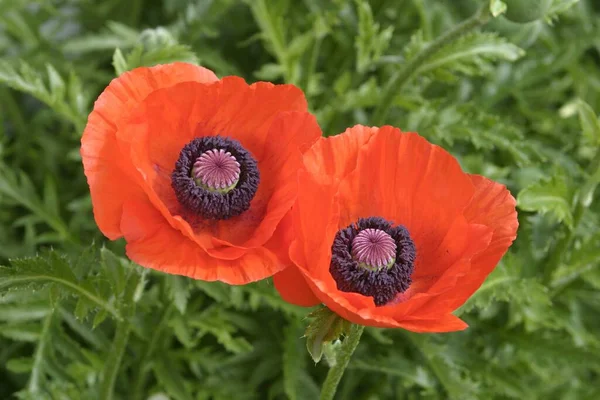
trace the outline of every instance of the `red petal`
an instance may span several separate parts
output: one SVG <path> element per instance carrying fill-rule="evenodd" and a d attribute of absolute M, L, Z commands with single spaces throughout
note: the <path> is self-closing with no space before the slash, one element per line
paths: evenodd
<path fill-rule="evenodd" d="M 414 332 L 421 333 L 438 333 L 460 331 L 465 330 L 469 326 L 459 318 L 451 314 L 445 314 L 443 315 L 431 320 L 426 319 L 404 320 L 399 323 L 398 327 Z"/>
<path fill-rule="evenodd" d="M 314 177 L 325 176 L 336 179 L 342 179 L 356 168 L 359 153 L 369 142 L 377 132 L 379 128 L 374 128 L 358 125 L 349 128 L 342 134 L 326 138 L 322 138 L 305 154 L 304 161 L 307 169 Z"/>
<path fill-rule="evenodd" d="M 90 188 L 96 222 L 103 233 L 112 240 L 122 236 L 119 226 L 123 202 L 140 191 L 134 169 L 126 154 L 121 153 L 115 136 L 119 126 L 133 108 L 152 92 L 160 88 L 172 86 L 177 83 L 186 81 L 207 82 L 217 81 L 217 77 L 210 70 L 194 65 L 182 63 L 175 63 L 147 68 L 139 68 L 123 74 L 118 78 L 113 80 L 96 101 L 83 134 L 81 152 L 85 172 Z"/>
<path fill-rule="evenodd" d="M 462 170 L 456 159 L 440 147 L 431 144 L 415 133 L 403 133 L 398 129 L 387 126 L 381 128 L 364 149 L 360 152 L 356 169 L 343 182 L 340 189 L 341 219 L 340 224 L 345 226 L 362 217 L 379 216 L 405 226 L 421 252 L 435 251 L 443 240 L 456 218 L 463 213 L 474 193 L 474 187 L 469 178 Z"/>
<path fill-rule="evenodd" d="M 192 83 L 182 84 L 153 93 L 135 111 L 126 127 L 118 133 L 124 147 L 130 146 L 132 159 L 146 181 L 145 188 L 150 199 L 172 226 L 178 228 L 213 256 L 224 259 L 236 259 L 249 249 L 264 244 L 273 233 L 282 217 L 291 207 L 295 199 L 297 188 L 295 174 L 302 165 L 300 149 L 312 143 L 322 134 L 313 116 L 303 112 L 284 112 L 290 109 L 301 109 L 306 107 L 302 93 L 293 87 L 262 84 L 249 86 L 240 78 L 226 78 L 222 81 L 211 85 L 203 85 Z M 221 134 L 237 139 L 257 157 L 261 174 L 261 184 L 249 210 L 240 216 L 226 221 L 207 221 L 201 226 L 191 226 L 179 216 L 184 214 L 172 190 L 170 175 L 182 147 L 196 136 Z M 271 112 L 264 113 L 267 106 Z"/>
<path fill-rule="evenodd" d="M 287 268 L 273 276 L 273 281 L 276 288 L 284 300 L 288 302 L 299 306 L 310 307 L 317 305 L 321 303 L 319 299 L 315 295 L 307 283 L 303 274 L 299 271 L 297 267 L 293 266 Z"/>
<path fill-rule="evenodd" d="M 476 188 L 476 192 L 471 202 L 465 211 L 465 217 L 469 222 L 486 225 L 493 230 L 493 235 L 489 246 L 473 258 L 470 274 L 459 281 L 460 289 L 452 300 L 451 307 L 457 308 L 465 302 L 482 284 L 486 278 L 496 266 L 516 238 L 518 226 L 516 207 L 516 202 L 514 198 L 505 186 L 478 175 L 470 175 Z"/>
<path fill-rule="evenodd" d="M 465 208 L 469 205 L 475 189 L 469 176 L 463 172 L 454 158 L 446 152 L 428 143 L 416 134 L 403 134 L 397 129 L 383 127 L 366 141 L 356 140 L 363 145 L 353 147 L 356 151 L 344 151 L 341 146 L 353 141 L 342 137 L 321 140 L 305 159 L 313 159 L 307 166 L 313 175 L 301 173 L 299 180 L 302 189 L 292 212 L 296 237 L 290 250 L 290 257 L 304 275 L 313 293 L 332 310 L 352 322 L 381 327 L 399 327 L 420 332 L 440 332 L 464 329 L 467 325 L 449 313 L 449 302 L 461 281 L 469 277 L 471 262 L 475 256 L 488 246 L 492 237 L 492 229 L 480 221 L 468 220 L 464 215 Z M 338 228 L 345 227 L 360 217 L 381 216 L 407 226 L 416 244 L 418 261 L 414 275 L 414 282 L 409 291 L 399 296 L 396 303 L 381 307 L 375 307 L 372 299 L 358 294 L 341 292 L 329 272 L 332 240 Z M 339 194 L 335 189 L 335 176 L 319 173 L 321 163 L 328 163 L 321 154 L 342 154 L 324 169 L 342 179 Z M 292 285 L 280 285 L 281 294 L 290 297 Z M 356 165 L 343 157 L 358 157 Z M 338 218 L 338 205 L 344 213 L 343 218 Z"/>
<path fill-rule="evenodd" d="M 131 200 L 124 203 L 121 225 L 121 230 L 127 243 L 126 250 L 128 258 L 143 266 L 171 274 L 182 275 L 207 281 L 220 281 L 231 284 L 244 284 L 266 278 L 282 270 L 286 266 L 279 262 L 273 253 L 263 248 L 253 249 L 235 261 L 220 260 L 209 256 L 205 251 L 168 224 L 152 204 L 146 200 Z"/>

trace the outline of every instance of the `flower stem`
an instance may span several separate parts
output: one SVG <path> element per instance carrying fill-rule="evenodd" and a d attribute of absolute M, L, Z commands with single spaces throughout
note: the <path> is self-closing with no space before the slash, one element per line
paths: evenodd
<path fill-rule="evenodd" d="M 46 353 L 52 324 L 55 312 L 51 311 L 46 318 L 44 322 L 34 357 L 32 370 L 31 372 L 29 381 L 27 385 L 27 392 L 34 397 L 41 394 L 41 381 L 43 376 L 43 372 L 42 370 Z"/>
<path fill-rule="evenodd" d="M 131 400 L 141 400 L 143 397 L 143 392 L 149 370 L 149 364 L 159 342 L 163 338 L 162 334 L 174 309 L 173 305 L 171 303 L 164 311 L 160 320 L 154 329 L 154 333 L 146 349 L 146 351 L 140 363 L 140 367 L 137 371 L 134 379 L 133 379 Z"/>
<path fill-rule="evenodd" d="M 344 341 L 338 353 L 335 364 L 331 367 L 323 384 L 320 400 L 332 400 L 334 397 L 339 383 L 352 356 L 360 341 L 360 339 L 364 330 L 364 326 L 354 324 L 351 328 L 348 336 Z"/>
<path fill-rule="evenodd" d="M 116 379 L 124 352 L 126 348 L 129 337 L 131 327 L 129 321 L 123 320 L 118 322 L 116 332 L 110 353 L 105 363 L 103 371 L 100 392 L 100 400 L 112 400 L 113 398 L 114 388 Z"/>
<path fill-rule="evenodd" d="M 375 125 L 382 125 L 388 114 L 393 102 L 395 96 L 411 78 L 417 74 L 420 66 L 440 50 L 447 45 L 470 31 L 487 23 L 490 17 L 489 6 L 486 2 L 474 15 L 437 38 L 425 47 L 413 58 L 394 74 L 385 87 L 379 105 L 375 111 L 373 119 Z"/>

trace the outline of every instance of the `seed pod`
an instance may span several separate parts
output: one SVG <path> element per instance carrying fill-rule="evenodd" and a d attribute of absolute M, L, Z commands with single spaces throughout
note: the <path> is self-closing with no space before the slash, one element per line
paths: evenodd
<path fill-rule="evenodd" d="M 507 10 L 505 16 L 508 20 L 518 23 L 528 23 L 539 19 L 543 17 L 549 9 L 552 3 L 552 0 L 504 0 L 507 6 Z"/>

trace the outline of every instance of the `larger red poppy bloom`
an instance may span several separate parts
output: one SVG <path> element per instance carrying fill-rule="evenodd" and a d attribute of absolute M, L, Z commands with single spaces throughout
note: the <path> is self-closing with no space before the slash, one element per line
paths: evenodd
<path fill-rule="evenodd" d="M 292 85 L 278 85 L 262 82 L 249 85 L 239 77 L 226 77 L 220 80 L 210 70 L 190 64 L 176 63 L 148 68 L 141 68 L 125 73 L 111 82 L 96 102 L 83 135 L 81 151 L 86 176 L 90 187 L 95 219 L 101 231 L 110 239 L 125 238 L 127 255 L 142 266 L 204 280 L 218 280 L 233 284 L 241 284 L 271 276 L 285 267 L 280 251 L 285 245 L 280 222 L 289 211 L 297 196 L 297 172 L 302 166 L 302 154 L 322 135 L 314 117 L 307 113 L 307 105 L 302 92 Z"/>
<path fill-rule="evenodd" d="M 518 224 L 514 198 L 504 186 L 480 176 L 466 174 L 450 154 L 414 133 L 403 133 L 393 127 L 371 128 L 356 126 L 337 136 L 320 140 L 305 156 L 306 171 L 301 171 L 299 178 L 301 191 L 290 217 L 294 237 L 289 254 L 295 266 L 275 275 L 274 280 L 277 289 L 285 300 L 305 307 L 322 303 L 347 320 L 359 324 L 381 327 L 398 327 L 417 332 L 444 332 L 464 329 L 467 325 L 451 313 L 470 297 L 494 268 L 515 238 Z"/>

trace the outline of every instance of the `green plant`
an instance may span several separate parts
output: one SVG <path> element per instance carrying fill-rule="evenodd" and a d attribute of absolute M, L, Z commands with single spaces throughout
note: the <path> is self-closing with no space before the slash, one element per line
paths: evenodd
<path fill-rule="evenodd" d="M 518 199 L 520 216 L 519 238 L 496 270 L 459 313 L 472 326 L 464 332 L 440 335 L 419 335 L 397 330 L 366 329 L 338 389 L 336 398 L 589 399 L 600 397 L 600 321 L 600 208 L 596 189 L 600 181 L 600 70 L 597 38 L 600 33 L 600 10 L 595 0 L 555 1 L 543 19 L 526 25 L 507 24 L 482 9 L 473 17 L 468 12 L 489 1 L 368 0 L 347 1 L 290 0 L 132 1 L 105 0 L 94 2 L 74 0 L 0 1 L 0 266 L 0 398 L 61 399 L 146 399 L 160 392 L 173 399 L 316 399 L 333 358 L 326 347 L 323 360 L 315 366 L 303 343 L 308 311 L 283 302 L 268 281 L 237 287 L 198 281 L 143 270 L 124 259 L 123 242 L 109 242 L 97 232 L 79 154 L 79 139 L 94 99 L 113 77 L 133 67 L 180 60 L 200 63 L 220 75 L 237 74 L 251 81 L 261 79 L 298 84 L 304 92 L 326 135 L 334 135 L 355 124 L 391 124 L 420 134 L 451 151 L 469 172 L 482 174 L 506 184 Z"/>

